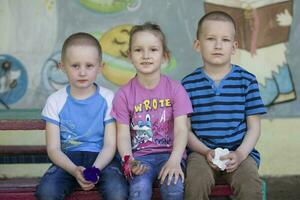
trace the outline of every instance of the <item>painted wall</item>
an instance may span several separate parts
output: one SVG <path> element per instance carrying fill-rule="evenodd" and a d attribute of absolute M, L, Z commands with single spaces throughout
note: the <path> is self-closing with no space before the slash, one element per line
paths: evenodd
<path fill-rule="evenodd" d="M 8 109 L 41 109 L 48 95 L 66 84 L 67 80 L 64 74 L 56 68 L 60 58 L 60 50 L 64 39 L 74 32 L 84 31 L 93 34 L 101 43 L 104 51 L 103 56 L 105 65 L 97 81 L 104 86 L 116 91 L 118 87 L 124 83 L 135 74 L 134 68 L 129 62 L 125 53 L 128 46 L 128 32 L 134 24 L 140 24 L 146 21 L 157 22 L 165 32 L 172 55 L 172 61 L 164 66 L 162 71 L 173 78 L 180 80 L 186 75 L 202 64 L 202 60 L 192 48 L 198 20 L 208 10 L 223 10 L 232 14 L 238 24 L 240 37 L 239 41 L 240 45 L 236 54 L 233 58 L 233 62 L 241 65 L 256 75 L 260 85 L 260 90 L 265 104 L 268 108 L 268 114 L 264 116 L 262 136 L 257 148 L 262 151 L 262 160 L 261 173 L 266 174 L 276 174 L 300 173 L 299 160 L 299 145 L 300 101 L 297 97 L 300 92 L 300 70 L 298 66 L 300 62 L 299 50 L 300 46 L 299 34 L 300 30 L 300 1 L 272 0 L 244 0 L 240 1 L 218 0 L 163 0 L 72 0 L 0 0 L 0 118 L 5 118 Z"/>

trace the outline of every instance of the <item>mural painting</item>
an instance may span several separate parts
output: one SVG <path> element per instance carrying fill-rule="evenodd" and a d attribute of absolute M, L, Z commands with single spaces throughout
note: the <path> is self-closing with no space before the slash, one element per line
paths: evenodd
<path fill-rule="evenodd" d="M 197 20 L 205 13 L 214 10 L 221 10 L 231 14 L 237 23 L 239 48 L 232 61 L 244 67 L 255 75 L 259 81 L 260 89 L 265 105 L 271 109 L 272 116 L 299 116 L 298 112 L 290 112 L 295 106 L 300 108 L 297 96 L 299 85 L 293 78 L 300 74 L 300 70 L 295 66 L 300 58 L 292 57 L 291 51 L 297 51 L 300 47 L 296 45 L 293 31 L 299 27 L 300 20 L 295 17 L 299 11 L 300 5 L 290 0 L 242 0 L 238 1 L 212 0 L 199 1 L 169 0 L 163 1 L 155 0 L 151 1 L 141 0 L 82 0 L 66 1 L 46 0 L 42 1 L 34 0 L 0 0 L 0 24 L 3 28 L 0 36 L 0 109 L 42 108 L 48 95 L 67 84 L 67 80 L 63 72 L 59 70 L 57 66 L 60 61 L 60 49 L 65 38 L 72 33 L 82 31 L 92 33 L 100 42 L 103 49 L 103 59 L 104 65 L 98 80 L 100 84 L 115 91 L 135 75 L 135 69 L 128 59 L 127 54 L 129 33 L 133 25 L 151 21 L 159 23 L 166 34 L 172 57 L 170 62 L 165 64 L 162 69 L 163 73 L 179 80 L 199 66 L 201 61 L 192 47 L 195 36 Z"/>

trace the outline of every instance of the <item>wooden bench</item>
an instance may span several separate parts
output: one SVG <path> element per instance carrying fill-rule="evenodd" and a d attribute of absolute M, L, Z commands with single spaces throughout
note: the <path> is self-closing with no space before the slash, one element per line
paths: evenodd
<path fill-rule="evenodd" d="M 0 181 L 0 199 L 11 200 L 31 200 L 35 199 L 34 194 L 36 186 L 38 182 L 38 178 L 2 178 Z M 12 145 L 14 146 L 6 145 L 0 145 L 0 156 L 4 156 L 9 157 L 17 156 L 21 154 L 24 156 L 31 156 L 42 155 L 46 157 L 46 147 L 43 145 Z M 26 131 L 33 130 L 45 130 L 45 123 L 41 120 L 0 120 L 0 131 L 7 130 L 22 130 Z M 100 198 L 97 190 L 85 191 L 78 189 L 68 197 L 67 200 L 78 200 L 82 199 L 89 200 L 99 199 Z M 211 197 L 226 197 L 231 196 L 233 192 L 230 186 L 226 184 L 218 184 L 212 189 Z M 159 188 L 156 186 L 154 186 L 153 190 L 153 199 L 160 199 L 159 194 Z"/>

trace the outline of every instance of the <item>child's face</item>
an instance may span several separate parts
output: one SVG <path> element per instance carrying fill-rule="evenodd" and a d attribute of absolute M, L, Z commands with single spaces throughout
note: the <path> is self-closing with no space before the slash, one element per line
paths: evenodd
<path fill-rule="evenodd" d="M 100 71 L 101 64 L 98 51 L 96 47 L 85 45 L 74 45 L 76 46 L 71 46 L 67 48 L 66 54 L 61 63 L 61 67 L 67 75 L 70 85 L 72 89 L 91 89 L 97 77 L 97 75 Z"/>
<path fill-rule="evenodd" d="M 194 46 L 197 52 L 199 52 L 203 59 L 205 66 L 210 67 L 219 67 L 230 66 L 231 62 L 231 57 L 235 52 L 237 46 L 237 42 L 235 40 L 235 32 L 233 24 L 229 22 L 224 21 L 207 20 L 203 22 L 199 36 L 198 35 L 199 39 L 195 41 Z"/>
<path fill-rule="evenodd" d="M 154 33 L 147 31 L 142 31 L 134 34 L 132 39 L 131 48 L 131 49 L 129 53 L 129 57 L 139 74 L 149 75 L 152 74 L 160 73 L 160 67 L 162 63 L 163 63 L 165 59 L 163 49 L 162 43 L 159 37 L 154 34 Z"/>

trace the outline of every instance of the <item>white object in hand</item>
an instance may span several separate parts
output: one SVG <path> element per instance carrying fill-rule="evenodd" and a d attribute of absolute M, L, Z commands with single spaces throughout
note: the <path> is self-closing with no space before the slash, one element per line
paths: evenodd
<path fill-rule="evenodd" d="M 225 160 L 220 160 L 220 157 L 225 155 L 229 154 L 229 150 L 226 148 L 224 149 L 220 148 L 216 148 L 214 152 L 215 154 L 215 155 L 212 161 L 214 162 L 212 163 L 219 167 L 222 171 L 224 171 L 226 167 L 226 163 L 228 160 L 229 159 Z"/>

